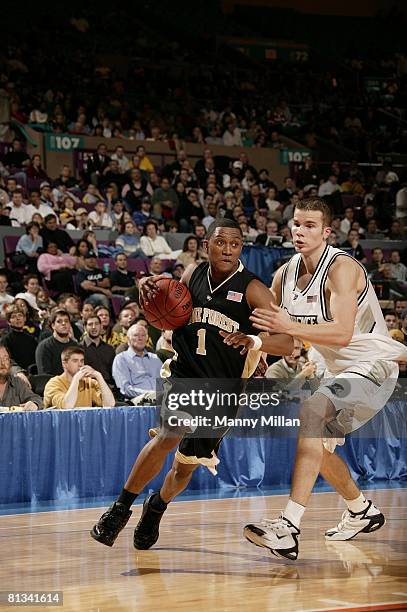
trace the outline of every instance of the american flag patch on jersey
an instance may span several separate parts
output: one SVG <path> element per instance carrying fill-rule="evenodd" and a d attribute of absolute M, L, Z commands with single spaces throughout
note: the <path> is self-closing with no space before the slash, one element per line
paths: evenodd
<path fill-rule="evenodd" d="M 318 298 L 317 294 L 312 296 L 307 296 L 307 298 L 306 302 L 309 303 L 313 303 L 317 302 Z"/>
<path fill-rule="evenodd" d="M 228 300 L 237 302 L 241 302 L 243 297 L 243 293 L 238 292 L 234 291 L 228 291 L 226 298 Z"/>

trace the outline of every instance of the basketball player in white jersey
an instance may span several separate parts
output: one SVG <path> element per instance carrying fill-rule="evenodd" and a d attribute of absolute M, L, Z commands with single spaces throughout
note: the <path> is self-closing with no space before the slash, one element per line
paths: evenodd
<path fill-rule="evenodd" d="M 302 404 L 300 412 L 300 429 L 290 498 L 280 518 L 246 526 L 243 534 L 252 543 L 270 549 L 273 554 L 293 560 L 297 558 L 301 519 L 319 472 L 343 496 L 347 507 L 339 524 L 325 533 L 326 538 L 332 540 L 349 540 L 361 532 L 368 533 L 378 529 L 386 522 L 383 514 L 362 494 L 353 481 L 346 465 L 334 451 L 336 444 L 343 444 L 345 434 L 361 427 L 385 406 L 395 387 L 398 375 L 397 361 L 407 360 L 407 348 L 390 338 L 377 298 L 366 274 L 364 267 L 348 254 L 327 244 L 327 239 L 330 234 L 330 210 L 324 201 L 318 198 L 309 198 L 296 205 L 292 227 L 293 241 L 297 254 L 277 272 L 272 287 L 275 303 L 271 303 L 271 310 L 255 309 L 250 318 L 257 329 L 271 333 L 284 333 L 311 344 L 322 356 L 326 364 L 327 372 L 317 391 Z"/>

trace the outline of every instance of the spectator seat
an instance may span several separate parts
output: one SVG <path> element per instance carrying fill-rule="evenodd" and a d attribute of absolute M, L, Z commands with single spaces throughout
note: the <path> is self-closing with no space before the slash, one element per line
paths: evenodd
<path fill-rule="evenodd" d="M 3 237 L 3 242 L 5 258 L 5 266 L 10 270 L 15 270 L 19 271 L 23 273 L 25 270 L 25 266 L 21 266 L 17 268 L 14 266 L 11 257 L 15 253 L 17 244 L 19 240 L 20 236 L 13 236 L 9 235 Z"/>

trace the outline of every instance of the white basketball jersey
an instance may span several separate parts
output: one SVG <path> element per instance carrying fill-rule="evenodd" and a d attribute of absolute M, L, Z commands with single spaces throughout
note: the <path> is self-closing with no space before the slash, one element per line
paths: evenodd
<path fill-rule="evenodd" d="M 339 257 L 350 257 L 363 270 L 365 277 L 365 286 L 358 298 L 358 305 L 353 336 L 347 347 L 331 346 L 324 346 L 312 343 L 312 345 L 322 356 L 330 374 L 336 374 L 346 371 L 350 373 L 373 376 L 380 384 L 387 377 L 398 377 L 398 365 L 392 361 L 407 353 L 406 347 L 390 338 L 377 297 L 367 276 L 365 268 L 350 255 L 339 249 L 326 245 L 313 275 L 304 289 L 300 290 L 297 285 L 301 262 L 301 254 L 294 255 L 286 265 L 282 277 L 282 300 L 280 306 L 285 309 L 293 320 L 312 325 L 330 322 L 332 318 L 326 298 L 325 287 L 330 266 Z"/>

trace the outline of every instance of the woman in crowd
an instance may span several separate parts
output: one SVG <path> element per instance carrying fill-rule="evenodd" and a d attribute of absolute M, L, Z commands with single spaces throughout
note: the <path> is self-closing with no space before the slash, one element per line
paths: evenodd
<path fill-rule="evenodd" d="M 81 238 L 76 245 L 75 250 L 74 256 L 76 256 L 76 266 L 75 266 L 77 270 L 83 269 L 85 266 L 85 257 L 90 250 L 92 250 L 91 244 L 86 240 Z"/>
<path fill-rule="evenodd" d="M 49 287 L 59 293 L 66 292 L 74 293 L 72 276 L 72 272 L 76 264 L 76 258 L 69 254 L 60 253 L 55 243 L 50 242 L 47 247 L 47 252 L 40 255 L 37 266 L 40 273 L 44 275 L 45 280 L 49 282 Z"/>
<path fill-rule="evenodd" d="M 82 238 L 82 239 L 87 241 L 91 246 L 91 250 L 95 253 L 96 256 L 98 256 L 98 250 L 97 241 L 95 233 L 91 230 L 88 230 L 83 233 Z"/>
<path fill-rule="evenodd" d="M 34 213 L 32 217 L 32 222 L 37 223 L 41 230 L 41 227 L 42 229 L 44 223 L 44 219 L 43 216 L 39 213 Z"/>
<path fill-rule="evenodd" d="M 37 264 L 38 258 L 43 249 L 43 238 L 39 235 L 40 227 L 37 223 L 31 222 L 25 228 L 26 233 L 20 237 L 16 247 L 16 255 L 25 257 L 26 259 L 25 263 L 30 271 L 37 272 Z M 17 259 L 15 261 L 15 265 L 19 265 Z"/>
<path fill-rule="evenodd" d="M 139 313 L 137 305 L 130 304 L 126 304 L 122 309 L 118 316 L 117 321 L 113 328 L 112 334 L 112 338 L 110 344 L 116 349 L 120 346 L 127 344 L 127 331 L 136 320 Z"/>
<path fill-rule="evenodd" d="M 122 223 L 133 222 L 133 219 L 131 214 L 126 210 L 124 210 L 123 213 Z"/>
<path fill-rule="evenodd" d="M 85 326 L 87 319 L 95 313 L 95 310 L 93 305 L 89 302 L 85 301 L 82 306 L 81 313 L 81 317 L 75 324 L 81 332 L 83 334 L 85 330 Z"/>
<path fill-rule="evenodd" d="M 33 179 L 44 181 L 48 181 L 50 180 L 46 173 L 42 168 L 41 159 L 40 155 L 37 154 L 32 157 L 30 164 L 27 169 L 26 173 L 28 178 Z"/>
<path fill-rule="evenodd" d="M 121 232 L 116 240 L 115 245 L 123 250 L 124 253 L 129 257 L 135 258 L 138 257 L 144 257 L 143 253 L 141 249 L 141 243 L 140 238 L 133 221 L 126 221 L 122 226 Z"/>
<path fill-rule="evenodd" d="M 113 323 L 111 318 L 109 309 L 104 306 L 98 306 L 95 311 L 95 313 L 99 318 L 102 325 L 102 332 L 100 336 L 102 340 L 111 346 L 115 349 L 126 341 L 127 328 L 123 331 L 119 323 L 121 317 L 118 318 L 118 322 L 113 328 Z M 124 322 L 127 323 L 127 318 Z"/>
<path fill-rule="evenodd" d="M 61 224 L 65 226 L 69 223 L 74 223 L 76 215 L 75 208 L 75 202 L 71 197 L 67 196 L 62 199 L 59 205 L 59 216 Z"/>
<path fill-rule="evenodd" d="M 111 315 L 109 309 L 104 306 L 98 306 L 95 310 L 95 314 L 99 317 L 102 327 L 101 339 L 108 344 L 114 347 L 114 348 L 120 344 L 120 340 L 116 332 L 113 332 L 113 325 L 111 319 Z"/>
<path fill-rule="evenodd" d="M 184 242 L 183 247 L 181 254 L 177 257 L 177 263 L 181 263 L 185 268 L 190 264 L 198 264 L 206 259 L 205 255 L 199 247 L 199 241 L 197 237 L 191 235 L 186 238 Z"/>
<path fill-rule="evenodd" d="M 156 221 L 148 221 L 143 228 L 143 235 L 140 241 L 141 247 L 144 254 L 149 257 L 157 256 L 162 259 L 172 259 L 173 254 L 171 249 L 164 237 L 158 235 L 158 227 Z"/>
<path fill-rule="evenodd" d="M 17 294 L 13 304 L 17 307 L 24 312 L 26 320 L 23 330 L 38 339 L 40 332 L 40 323 L 37 310 L 34 306 L 34 297 L 32 303 L 29 302 L 29 298 L 27 298 L 27 294 Z"/>

